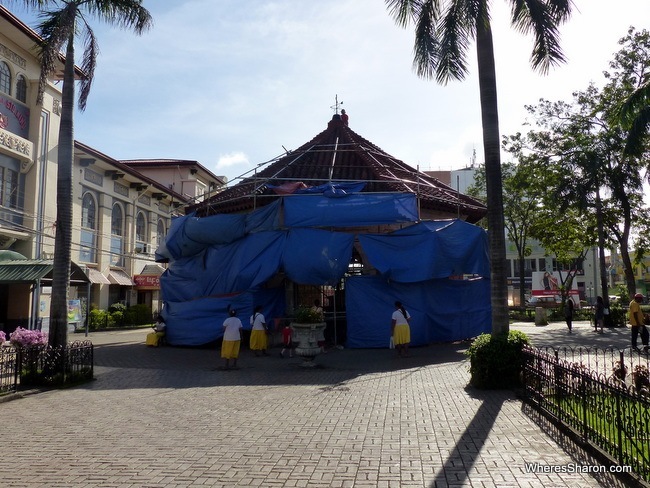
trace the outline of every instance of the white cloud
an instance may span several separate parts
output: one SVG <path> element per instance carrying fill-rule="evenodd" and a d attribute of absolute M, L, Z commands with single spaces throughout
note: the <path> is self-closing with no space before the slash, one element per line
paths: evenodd
<path fill-rule="evenodd" d="M 245 153 L 241 152 L 235 152 L 233 153 L 220 155 L 216 164 L 216 168 L 218 171 L 230 168 L 234 166 L 249 165 L 249 160 Z"/>

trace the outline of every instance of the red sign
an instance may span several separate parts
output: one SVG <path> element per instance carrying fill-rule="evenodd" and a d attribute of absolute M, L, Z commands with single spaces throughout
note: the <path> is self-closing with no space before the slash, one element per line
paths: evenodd
<path fill-rule="evenodd" d="M 155 275 L 134 275 L 133 280 L 136 286 L 142 288 L 153 288 L 160 289 L 160 277 Z"/>

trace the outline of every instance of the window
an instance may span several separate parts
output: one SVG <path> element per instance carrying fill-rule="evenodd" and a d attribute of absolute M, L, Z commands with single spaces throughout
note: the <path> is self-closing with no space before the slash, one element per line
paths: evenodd
<path fill-rule="evenodd" d="M 124 223 L 122 206 L 116 202 L 112 207 L 111 222 L 110 264 L 114 266 L 124 266 L 123 245 Z"/>
<path fill-rule="evenodd" d="M 20 102 L 26 103 L 27 97 L 27 82 L 26 78 L 22 75 L 18 75 L 16 83 L 16 97 Z"/>
<path fill-rule="evenodd" d="M 11 73 L 8 65 L 4 62 L 0 62 L 0 92 L 3 92 L 11 96 Z"/>
<path fill-rule="evenodd" d="M 12 208 L 18 208 L 18 195 L 19 191 L 18 186 L 18 172 L 8 168 L 0 168 L 0 204 L 5 207 Z"/>
<path fill-rule="evenodd" d="M 135 253 L 147 253 L 146 236 L 146 223 L 145 216 L 143 212 L 138 212 L 136 219 L 136 236 Z"/>
<path fill-rule="evenodd" d="M 85 262 L 96 262 L 97 216 L 97 208 L 95 199 L 92 194 L 88 192 L 84 194 L 82 201 L 82 217 L 81 226 L 80 249 L 80 261 Z"/>
<path fill-rule="evenodd" d="M 166 231 L 164 221 L 161 219 L 158 220 L 157 229 L 157 245 L 160 246 L 164 242 L 166 235 Z"/>

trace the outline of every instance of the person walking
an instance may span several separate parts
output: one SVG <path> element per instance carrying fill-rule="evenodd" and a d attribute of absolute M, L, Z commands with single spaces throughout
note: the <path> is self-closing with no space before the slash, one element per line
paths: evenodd
<path fill-rule="evenodd" d="M 638 343 L 638 336 L 641 331 L 642 343 L 644 347 L 644 351 L 646 354 L 650 350 L 648 333 L 645 327 L 640 305 L 643 300 L 643 295 L 640 293 L 636 293 L 633 300 L 630 302 L 629 309 L 629 320 L 631 327 L 631 341 L 632 349 L 639 352 Z"/>
<path fill-rule="evenodd" d="M 236 317 L 236 309 L 229 309 L 229 317 L 224 321 L 223 326 L 224 331 L 221 350 L 221 356 L 225 361 L 225 369 L 230 369 L 230 360 L 233 359 L 233 369 L 237 369 L 237 362 L 239 354 L 241 342 L 241 336 L 242 324 L 240 319 Z"/>
<path fill-rule="evenodd" d="M 597 333 L 598 331 L 598 327 L 600 327 L 600 333 L 603 333 L 605 310 L 604 300 L 602 296 L 598 296 L 596 300 L 595 311 L 595 322 L 594 326 Z"/>
<path fill-rule="evenodd" d="M 572 324 L 574 313 L 574 303 L 572 298 L 568 297 L 565 303 L 565 318 L 568 329 L 568 332 L 571 333 L 572 331 Z"/>
<path fill-rule="evenodd" d="M 400 301 L 395 301 L 395 310 L 392 315 L 391 330 L 394 345 L 400 357 L 408 357 L 408 348 L 410 341 L 410 314 L 406 310 Z"/>
<path fill-rule="evenodd" d="M 261 313 L 262 309 L 261 304 L 255 307 L 253 315 L 250 318 L 250 324 L 252 327 L 250 338 L 250 349 L 253 350 L 256 356 L 260 356 L 260 354 L 267 355 L 268 341 L 268 333 L 267 326 L 264 315 Z"/>

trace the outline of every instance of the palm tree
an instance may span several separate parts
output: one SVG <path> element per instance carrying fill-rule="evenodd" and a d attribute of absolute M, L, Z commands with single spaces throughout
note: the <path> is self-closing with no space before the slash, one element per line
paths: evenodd
<path fill-rule="evenodd" d="M 63 45 L 66 49 L 62 90 L 62 108 L 58 144 L 57 211 L 50 323 L 49 344 L 54 347 L 66 346 L 67 340 L 67 308 L 71 259 L 72 219 L 72 177 L 74 129 L 75 65 L 75 40 L 78 34 L 83 34 L 84 40 L 83 61 L 81 67 L 83 75 L 80 82 L 79 105 L 80 111 L 85 109 L 93 77 L 98 48 L 94 34 L 87 21 L 87 17 L 93 17 L 109 24 L 131 29 L 139 35 L 152 26 L 152 16 L 142 5 L 142 0 L 52 0 L 35 3 L 55 6 L 56 9 L 43 12 L 40 28 L 42 38 L 41 49 L 41 75 L 39 83 L 38 103 L 42 103 L 45 87 L 56 67 Z"/>
<path fill-rule="evenodd" d="M 647 79 L 625 100 L 620 109 L 620 121 L 624 127 L 629 130 L 625 147 L 624 154 L 634 156 L 640 156 L 647 148 L 647 144 L 644 144 L 650 128 L 650 75 Z"/>
<path fill-rule="evenodd" d="M 505 238 L 496 79 L 490 12 L 492 2 L 488 0 L 385 0 L 388 8 L 398 25 L 405 27 L 412 21 L 415 25 L 414 67 L 419 76 L 445 84 L 451 80 L 462 80 L 468 72 L 467 61 L 467 50 L 472 40 L 476 41 L 486 177 L 488 231 L 490 244 L 491 276 L 492 334 L 506 333 L 509 329 L 507 298 L 507 283 Z M 525 33 L 533 33 L 535 39 L 531 59 L 532 67 L 546 73 L 550 66 L 565 61 L 559 45 L 558 26 L 570 16 L 572 4 L 571 0 L 509 0 L 512 6 L 511 22 L 514 28 Z"/>

